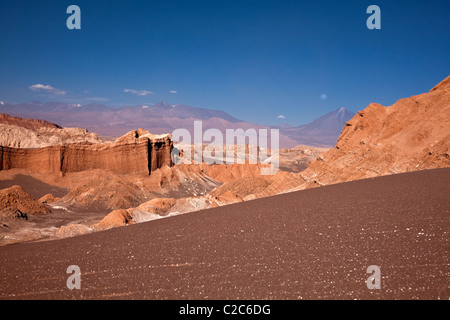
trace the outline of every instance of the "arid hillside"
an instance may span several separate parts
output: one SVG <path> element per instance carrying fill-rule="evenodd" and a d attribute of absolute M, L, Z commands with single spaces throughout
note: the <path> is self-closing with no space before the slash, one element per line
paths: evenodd
<path fill-rule="evenodd" d="M 428 92 L 403 99 L 388 107 L 373 103 L 355 115 L 344 127 L 335 148 L 327 149 L 304 146 L 279 150 L 280 168 L 276 174 L 267 176 L 260 173 L 264 163 L 250 164 L 178 164 L 172 167 L 171 158 L 172 143 L 167 136 L 156 136 L 142 129 L 131 131 L 113 142 L 89 144 L 73 144 L 43 148 L 34 150 L 0 147 L 1 153 L 0 187 L 5 188 L 18 185 L 45 204 L 52 212 L 44 217 L 30 217 L 30 221 L 6 222 L 0 231 L 1 243 L 5 244 L 30 240 L 61 238 L 207 209 L 218 207 L 300 190 L 356 180 L 413 171 L 450 167 L 449 151 L 450 143 L 450 76 Z M 20 216 L 13 207 L 7 215 Z M 57 157 L 49 157 L 47 150 L 53 150 Z M 47 156 L 37 157 L 41 153 Z"/>
<path fill-rule="evenodd" d="M 400 100 L 388 107 L 373 103 L 363 110 L 358 112 L 346 125 L 334 149 L 329 151 L 310 163 L 308 169 L 299 174 L 310 184 L 328 185 L 341 182 L 412 171 L 446 167 L 450 167 L 450 75 L 428 92 Z"/>
<path fill-rule="evenodd" d="M 74 127 L 72 128 L 63 128 L 56 124 L 44 120 L 34 119 L 26 119 L 19 117 L 14 117 L 7 114 L 0 114 L 0 145 L 4 147 L 19 148 L 41 148 L 51 146 L 74 143 L 101 143 L 97 134 L 88 132 L 88 130 Z"/>

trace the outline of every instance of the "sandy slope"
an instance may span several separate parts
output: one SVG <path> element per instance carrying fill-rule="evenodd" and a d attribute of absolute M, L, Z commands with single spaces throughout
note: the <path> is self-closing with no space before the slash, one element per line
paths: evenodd
<path fill-rule="evenodd" d="M 130 299 L 416 299 L 449 299 L 448 283 L 449 267 L 448 252 L 450 223 L 449 219 L 450 169 L 446 168 L 395 175 L 306 190 L 158 220 L 62 240 L 0 247 L 0 299 Z M 65 271 L 69 265 L 78 265 L 82 273 L 82 290 L 70 290 L 65 286 L 68 275 Z M 367 269 L 372 264 L 381 268 L 381 290 L 369 290 L 366 285 Z"/>

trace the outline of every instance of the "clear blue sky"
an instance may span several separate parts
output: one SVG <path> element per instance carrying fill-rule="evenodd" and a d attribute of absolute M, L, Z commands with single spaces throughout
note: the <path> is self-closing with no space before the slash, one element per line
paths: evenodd
<path fill-rule="evenodd" d="M 450 74 L 450 0 L 411 1 L 347 0 L 340 1 L 220 0 L 98 1 L 94 0 L 48 1 L 15 1 L 0 1 L 0 100 L 12 103 L 25 102 L 32 100 L 57 101 L 85 104 L 95 102 L 113 106 L 151 104 L 159 101 L 223 110 L 240 119 L 265 124 L 290 123 L 296 125 L 305 123 L 336 108 L 345 107 L 353 111 L 361 110 L 372 101 L 391 106 L 398 99 L 427 91 Z M 370 30 L 366 28 L 367 6 L 375 4 L 381 8 L 381 30 Z M 68 30 L 66 8 L 74 3 L 81 8 L 81 30 Z M 30 86 L 38 84 L 50 86 L 31 90 Z M 284 115 L 286 119 L 277 119 L 277 115 Z"/>

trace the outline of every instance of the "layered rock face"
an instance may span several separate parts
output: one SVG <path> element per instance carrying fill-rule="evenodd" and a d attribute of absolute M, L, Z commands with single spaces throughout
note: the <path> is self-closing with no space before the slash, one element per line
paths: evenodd
<path fill-rule="evenodd" d="M 166 165 L 171 166 L 171 157 L 172 143 L 170 135 L 152 135 L 143 130 L 135 130 L 120 138 L 115 142 L 91 144 L 82 143 L 53 146 L 37 149 L 23 149 L 0 146 L 0 170 L 6 170 L 15 168 L 28 169 L 39 172 L 62 173 L 77 172 L 95 169 L 103 169 L 120 174 L 149 174 L 156 169 Z"/>

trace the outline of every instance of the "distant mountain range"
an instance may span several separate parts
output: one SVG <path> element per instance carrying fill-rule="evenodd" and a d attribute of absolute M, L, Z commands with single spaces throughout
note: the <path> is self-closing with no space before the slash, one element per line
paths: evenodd
<path fill-rule="evenodd" d="M 27 118 L 41 119 L 53 122 L 63 127 L 78 127 L 85 128 L 104 137 L 118 137 L 133 129 L 143 128 L 155 134 L 172 133 L 175 129 L 184 128 L 193 132 L 193 121 L 202 119 L 203 131 L 212 128 L 217 128 L 223 132 L 227 129 L 241 129 L 246 130 L 250 128 L 259 129 L 271 127 L 240 120 L 223 111 L 206 109 L 183 105 L 172 105 L 166 102 L 161 102 L 151 106 L 144 105 L 138 106 L 128 106 L 116 108 L 94 103 L 84 105 L 53 102 L 43 103 L 39 101 L 33 101 L 26 103 L 16 104 L 0 103 L 0 113 L 4 113 Z M 280 131 L 280 147 L 292 147 L 302 144 L 306 145 L 330 147 L 334 146 L 346 122 L 352 118 L 355 114 L 345 108 L 341 108 L 327 114 L 308 124 L 296 127 L 288 125 L 284 125 L 277 127 Z"/>
<path fill-rule="evenodd" d="M 354 113 L 344 108 L 340 108 L 329 113 L 311 122 L 311 123 L 295 127 L 284 127 L 280 128 L 280 132 L 290 138 L 297 141 L 302 144 L 317 146 L 334 146 L 338 137 L 340 136 L 341 132 L 344 127 L 346 122 L 353 118 Z"/>

